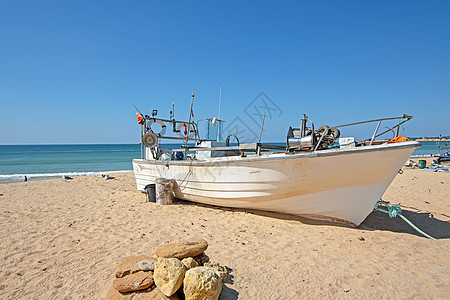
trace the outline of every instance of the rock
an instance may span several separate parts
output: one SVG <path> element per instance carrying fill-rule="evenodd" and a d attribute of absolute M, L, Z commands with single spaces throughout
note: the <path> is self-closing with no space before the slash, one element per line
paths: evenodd
<path fill-rule="evenodd" d="M 175 294 L 169 297 L 165 296 L 158 288 L 153 287 L 153 289 L 149 288 L 149 289 L 142 290 L 133 292 L 123 293 L 118 292 L 112 285 L 106 294 L 105 300 L 179 300 L 180 298 Z"/>
<path fill-rule="evenodd" d="M 200 266 L 203 266 L 205 263 L 210 261 L 210 260 L 209 256 L 204 253 L 202 253 L 199 255 L 194 257 L 194 258 Z"/>
<path fill-rule="evenodd" d="M 203 265 L 206 267 L 209 267 L 215 269 L 218 273 L 220 275 L 221 279 L 225 281 L 228 277 L 228 272 L 226 268 L 227 267 L 221 266 L 220 267 L 219 263 L 211 262 L 207 262 Z"/>
<path fill-rule="evenodd" d="M 142 291 L 137 291 L 125 293 L 121 293 L 112 285 L 111 285 L 105 297 L 105 300 L 126 300 L 137 299 L 136 295 Z"/>
<path fill-rule="evenodd" d="M 199 267 L 199 264 L 193 259 L 195 258 L 189 257 L 185 258 L 180 261 L 186 266 L 187 270 L 191 269 L 192 268 Z"/>
<path fill-rule="evenodd" d="M 107 292 L 106 297 L 105 295 L 105 300 L 123 300 L 127 298 L 122 298 L 126 296 L 124 296 L 119 292 L 117 290 L 113 285 L 111 285 Z"/>
<path fill-rule="evenodd" d="M 153 276 L 153 272 L 149 271 L 149 272 L 140 271 L 135 273 L 125 276 L 121 278 L 117 278 L 113 281 L 113 285 L 118 291 L 123 293 L 127 292 L 140 290 L 145 289 L 149 287 L 154 283 Z"/>
<path fill-rule="evenodd" d="M 169 244 L 160 248 L 156 249 L 155 254 L 159 257 L 172 258 L 176 258 L 180 259 L 188 257 L 193 257 L 197 256 L 202 253 L 207 249 L 208 245 L 207 241 L 203 239 L 195 239 L 193 240 L 187 240 L 182 242 Z"/>
<path fill-rule="evenodd" d="M 159 288 L 155 288 L 155 289 L 148 293 L 139 295 L 140 296 L 144 296 L 145 294 L 145 298 L 133 298 L 133 300 L 135 299 L 150 300 L 179 300 L 179 298 L 177 294 L 174 294 L 170 296 L 167 296 L 162 293 Z"/>
<path fill-rule="evenodd" d="M 154 280 L 156 285 L 161 291 L 161 292 L 167 296 L 173 295 L 180 287 L 182 285 L 184 276 L 186 272 L 186 266 L 179 260 L 175 258 L 159 258 L 155 266 L 154 276 Z"/>
<path fill-rule="evenodd" d="M 151 260 L 156 261 L 156 259 L 150 256 L 144 255 L 141 255 L 137 256 L 132 256 L 124 258 L 119 264 L 118 268 L 116 272 L 116 277 L 119 278 L 124 277 L 124 276 L 138 272 L 142 270 L 139 265 L 139 262 L 143 260 Z"/>
<path fill-rule="evenodd" d="M 219 296 L 222 289 L 222 281 L 218 273 L 213 268 L 207 267 L 197 267 L 187 271 L 183 283 L 184 287 L 183 289 L 186 299 L 187 300 L 198 300 L 202 299 L 213 300 L 217 300 Z"/>
<path fill-rule="evenodd" d="M 154 260 L 147 259 L 139 261 L 138 265 L 141 270 L 144 271 L 154 271 L 156 261 Z"/>

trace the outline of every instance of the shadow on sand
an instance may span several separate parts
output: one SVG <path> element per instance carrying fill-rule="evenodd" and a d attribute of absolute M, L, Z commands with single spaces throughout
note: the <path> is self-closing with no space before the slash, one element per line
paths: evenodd
<path fill-rule="evenodd" d="M 450 238 L 450 222 L 437 219 L 434 216 L 432 212 L 421 211 L 413 207 L 402 206 L 402 215 L 405 217 L 420 229 L 429 235 L 437 239 L 445 239 Z M 405 221 L 398 217 L 394 218 L 390 218 L 386 213 L 375 211 L 370 214 L 358 228 L 365 230 L 376 230 L 389 231 L 401 233 L 406 233 L 426 238 L 408 225 Z"/>
<path fill-rule="evenodd" d="M 304 224 L 311 225 L 320 225 L 340 227 L 353 228 L 356 230 L 377 230 L 411 234 L 426 238 L 411 227 L 403 220 L 399 217 L 391 218 L 385 213 L 374 211 L 356 228 L 349 225 L 322 220 L 316 220 L 294 215 L 247 209 L 229 208 L 197 203 L 181 200 L 176 200 L 175 204 L 182 205 L 193 205 L 225 211 L 229 211 L 254 214 L 256 215 L 285 220 L 299 221 Z M 402 206 L 402 215 L 404 216 L 420 229 L 431 236 L 437 239 L 445 239 L 450 238 L 450 222 L 436 219 L 432 212 L 421 211 L 413 207 Z"/>
<path fill-rule="evenodd" d="M 235 290 L 228 286 L 234 284 L 234 276 L 231 274 L 233 270 L 231 268 L 227 267 L 228 277 L 225 281 L 220 294 L 219 300 L 233 300 L 238 299 L 239 293 Z"/>
<path fill-rule="evenodd" d="M 298 221 L 305 224 L 312 225 L 327 225 L 341 227 L 347 227 L 354 228 L 353 226 L 345 224 L 337 223 L 325 220 L 318 220 L 306 218 L 301 216 L 285 214 L 267 211 L 256 210 L 250 209 L 246 209 L 226 207 L 217 206 L 183 200 L 176 199 L 174 204 L 181 205 L 194 205 L 202 207 L 224 211 L 229 211 L 241 213 L 245 213 L 257 215 L 272 218 L 283 220 L 287 220 Z"/>

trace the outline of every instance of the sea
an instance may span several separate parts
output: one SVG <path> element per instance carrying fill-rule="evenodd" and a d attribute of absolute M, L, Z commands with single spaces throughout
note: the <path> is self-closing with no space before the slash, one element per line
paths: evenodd
<path fill-rule="evenodd" d="M 141 157 L 141 147 L 137 144 L 89 144 L 83 145 L 78 144 L 74 145 L 0 145 L 0 183 L 24 181 L 25 177 L 29 180 L 38 180 L 60 178 L 63 176 L 79 176 L 112 173 L 132 170 L 132 159 Z M 422 142 L 422 147 L 416 150 L 412 155 L 426 156 L 439 154 L 439 150 L 436 142 Z M 165 144 L 164 147 L 170 148 L 179 147 L 179 145 L 173 144 Z"/>

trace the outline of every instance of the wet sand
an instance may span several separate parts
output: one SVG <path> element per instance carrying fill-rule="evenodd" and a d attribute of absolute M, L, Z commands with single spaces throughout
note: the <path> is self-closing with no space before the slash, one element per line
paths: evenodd
<path fill-rule="evenodd" d="M 200 235 L 210 243 L 206 252 L 212 259 L 231 269 L 231 279 L 224 286 L 220 299 L 317 299 L 321 298 L 344 299 L 378 299 L 382 298 L 409 299 L 448 299 L 450 294 L 450 174 L 426 172 L 418 169 L 406 169 L 402 175 L 398 175 L 383 197 L 383 200 L 402 204 L 404 215 L 423 230 L 438 240 L 430 240 L 419 235 L 399 218 L 393 219 L 380 212 L 373 212 L 357 229 L 321 223 L 298 217 L 271 213 L 212 207 L 180 201 L 168 207 L 146 202 L 146 194 L 137 191 L 132 172 L 113 174 L 116 179 L 106 180 L 98 176 L 75 177 L 72 181 L 61 179 L 0 184 L 0 218 L 1 240 L 0 294 L 2 299 L 102 299 L 111 283 L 120 259 L 128 255 L 153 254 L 155 248 L 166 243 Z"/>

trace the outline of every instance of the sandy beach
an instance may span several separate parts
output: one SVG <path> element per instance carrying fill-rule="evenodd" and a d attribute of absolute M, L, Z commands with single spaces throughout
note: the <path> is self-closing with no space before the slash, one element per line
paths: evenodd
<path fill-rule="evenodd" d="M 76 177 L 71 180 L 61 179 L 0 184 L 0 223 L 1 233 L 0 254 L 2 261 L 0 272 L 0 294 L 2 299 L 103 299 L 115 273 L 119 261 L 126 256 L 142 254 L 153 255 L 156 247 L 183 239 L 200 236 L 210 242 L 206 252 L 212 259 L 231 269 L 231 279 L 225 284 L 220 299 L 446 299 L 450 296 L 450 174 L 426 172 L 418 169 L 405 169 L 403 174 L 397 176 L 383 197 L 385 201 L 402 204 L 404 215 L 420 228 L 438 240 L 423 238 L 399 218 L 391 219 L 385 214 L 378 212 L 371 213 L 358 229 L 316 222 L 298 217 L 271 213 L 212 207 L 180 201 L 168 207 L 146 202 L 146 194 L 137 191 L 132 172 L 114 174 L 115 179 L 106 180 L 99 176 Z"/>

